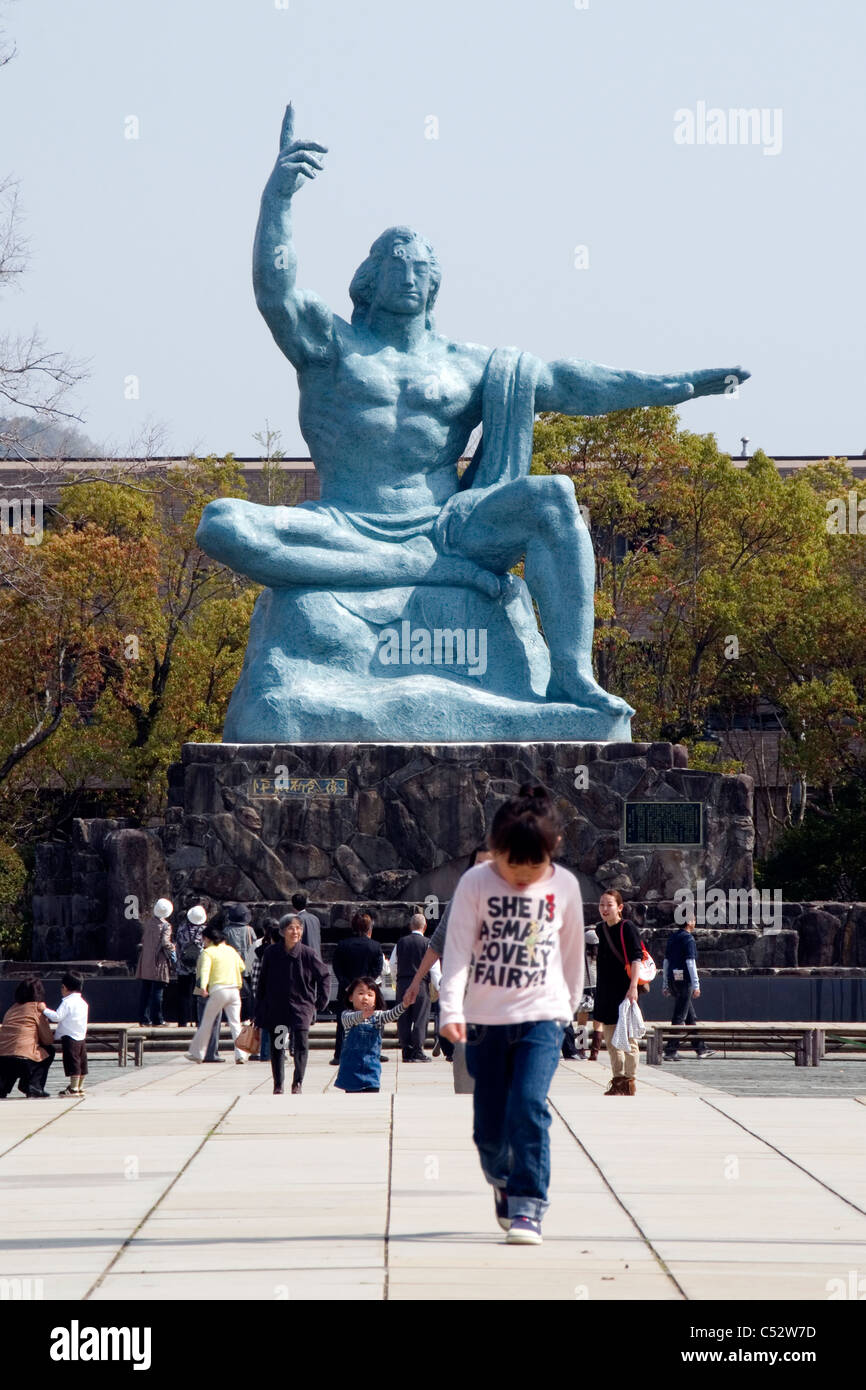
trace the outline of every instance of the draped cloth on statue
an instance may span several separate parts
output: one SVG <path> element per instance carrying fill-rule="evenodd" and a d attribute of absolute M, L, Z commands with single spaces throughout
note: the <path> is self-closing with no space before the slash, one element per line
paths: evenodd
<path fill-rule="evenodd" d="M 408 515 L 347 511 L 324 502 L 306 501 L 298 508 L 322 518 L 322 540 L 339 545 L 341 534 L 355 545 L 358 537 L 397 544 L 421 535 L 430 535 L 443 555 L 459 553 L 459 534 L 470 515 L 480 492 L 527 475 L 531 462 L 535 391 L 540 363 L 530 355 L 515 348 L 494 349 L 487 364 L 482 389 L 482 439 L 455 493 L 442 507 L 432 506 Z"/>
<path fill-rule="evenodd" d="M 371 741 L 382 742 L 521 741 L 630 738 L 629 722 L 598 710 L 545 699 L 551 667 L 525 582 L 509 574 L 495 600 L 468 586 L 442 584 L 332 589 L 297 586 L 265 589 L 256 601 L 242 673 L 232 695 L 223 736 L 224 742 Z M 321 543 L 339 548 L 362 537 L 374 544 L 401 542 L 427 534 L 441 553 L 460 556 L 463 530 L 478 524 L 471 515 L 480 495 L 528 474 L 531 460 L 535 393 L 540 363 L 529 355 L 507 347 L 490 354 L 482 389 L 482 441 L 457 490 L 441 509 L 400 517 L 342 511 L 324 502 L 302 504 L 303 510 L 322 516 Z"/>

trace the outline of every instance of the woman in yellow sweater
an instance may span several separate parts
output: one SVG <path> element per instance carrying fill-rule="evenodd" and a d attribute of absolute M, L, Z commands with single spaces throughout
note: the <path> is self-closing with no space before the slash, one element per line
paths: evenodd
<path fill-rule="evenodd" d="M 241 1030 L 240 990 L 245 964 L 236 950 L 225 942 L 222 928 L 208 925 L 202 933 L 205 945 L 198 959 L 196 993 L 208 997 L 201 1022 L 185 1056 L 187 1060 L 197 1063 L 203 1062 L 208 1039 L 219 1015 L 224 1012 L 234 1042 Z M 241 1065 L 247 1061 L 247 1055 L 235 1047 L 235 1062 Z"/>

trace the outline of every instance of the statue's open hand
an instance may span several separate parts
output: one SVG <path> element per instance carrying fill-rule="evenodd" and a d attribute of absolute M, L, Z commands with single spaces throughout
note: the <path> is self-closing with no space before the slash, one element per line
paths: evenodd
<path fill-rule="evenodd" d="M 281 129 L 279 153 L 272 177 L 282 195 L 290 198 L 307 179 L 313 179 L 323 166 L 322 161 L 315 155 L 327 153 L 327 147 L 309 140 L 295 140 L 293 136 L 294 122 L 293 106 L 290 102 L 286 109 Z"/>
<path fill-rule="evenodd" d="M 675 394 L 684 393 L 685 399 L 717 394 L 736 395 L 739 386 L 752 374 L 741 366 L 721 369 L 707 369 L 685 373 L 672 379 L 670 385 Z"/>

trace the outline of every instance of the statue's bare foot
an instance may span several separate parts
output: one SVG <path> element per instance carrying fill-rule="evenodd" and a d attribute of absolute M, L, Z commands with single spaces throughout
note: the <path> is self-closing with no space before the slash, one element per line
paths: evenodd
<path fill-rule="evenodd" d="M 591 674 L 586 674 L 570 663 L 552 663 L 546 698 L 551 701 L 572 703 L 582 707 L 598 710 L 616 717 L 632 717 L 636 712 L 626 701 L 617 696 L 603 690 Z"/>
<path fill-rule="evenodd" d="M 449 556 L 438 555 L 436 559 L 424 577 L 424 582 L 430 584 L 465 586 L 473 588 L 492 599 L 498 599 L 502 591 L 500 577 L 470 560 Z"/>

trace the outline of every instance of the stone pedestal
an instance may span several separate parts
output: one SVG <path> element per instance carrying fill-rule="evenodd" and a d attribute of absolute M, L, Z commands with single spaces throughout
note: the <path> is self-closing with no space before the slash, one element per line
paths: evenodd
<path fill-rule="evenodd" d="M 563 817 L 564 837 L 558 860 L 578 875 L 586 902 L 594 904 L 605 889 L 618 888 L 627 900 L 650 905 L 666 902 L 699 880 L 724 889 L 752 887 L 751 779 L 688 770 L 686 749 L 669 744 L 559 743 L 396 744 L 392 743 L 188 744 L 169 772 L 169 805 L 161 825 L 141 829 L 117 822 L 78 822 L 74 845 L 42 851 L 37 895 L 34 899 L 34 958 L 75 958 L 79 940 L 87 956 L 133 957 L 139 934 L 130 899 L 146 912 L 154 898 L 166 893 L 175 902 L 175 922 L 196 901 L 213 913 L 226 901 L 249 902 L 257 919 L 289 910 L 292 893 L 303 888 L 327 930 L 345 927 L 356 904 L 374 904 L 387 931 L 398 934 L 412 903 L 448 899 L 473 850 L 482 842 L 496 809 L 526 781 L 548 787 Z M 625 806 L 636 801 L 666 804 L 701 803 L 704 842 L 694 847 L 629 846 L 624 843 Z"/>
<path fill-rule="evenodd" d="M 667 744 L 520 743 L 415 745 L 348 743 L 273 745 L 185 745 L 181 763 L 170 770 L 170 805 L 162 838 L 175 897 L 284 901 L 300 886 L 317 902 L 448 898 L 472 851 L 480 844 L 498 806 L 526 782 L 542 783 L 556 798 L 566 828 L 559 861 L 579 875 L 588 899 L 613 886 L 630 898 L 663 900 L 698 879 L 727 888 L 752 887 L 751 780 L 687 770 L 685 749 Z M 701 802 L 704 812 L 704 843 L 697 847 L 626 847 L 622 841 L 625 802 Z"/>

